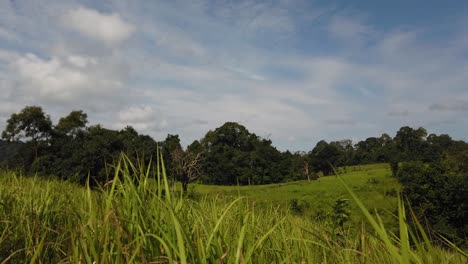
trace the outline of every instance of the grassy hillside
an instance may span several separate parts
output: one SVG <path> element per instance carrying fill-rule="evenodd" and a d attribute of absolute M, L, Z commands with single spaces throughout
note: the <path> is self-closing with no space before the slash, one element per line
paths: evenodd
<path fill-rule="evenodd" d="M 466 258 L 454 248 L 450 250 L 433 246 L 423 239 L 412 239 L 405 223 L 404 211 L 400 206 L 399 217 L 393 220 L 400 223 L 399 233 L 392 234 L 384 227 L 376 223 L 377 219 L 369 215 L 367 220 L 373 227 L 358 225 L 354 228 L 337 229 L 320 220 L 314 221 L 302 215 L 292 214 L 275 205 L 285 199 L 291 199 L 309 194 L 312 202 L 317 197 L 331 197 L 333 201 L 336 195 L 346 194 L 338 179 L 330 177 L 311 183 L 302 182 L 286 184 L 282 186 L 234 187 L 194 186 L 202 194 L 207 194 L 195 200 L 186 198 L 178 193 L 171 193 L 164 173 L 160 173 L 157 181 L 150 181 L 144 173 L 133 171 L 132 166 L 125 162 L 117 170 L 120 177 L 104 190 L 94 190 L 59 181 L 23 177 L 10 172 L 0 172 L 0 263 L 232 263 L 466 263 Z M 367 193 L 372 197 L 376 188 L 388 188 L 373 181 L 393 181 L 386 176 L 386 168 L 366 171 L 370 174 L 349 173 L 342 176 L 359 195 Z M 138 176 L 139 182 L 135 186 L 133 176 Z M 359 215 L 361 211 L 357 209 L 352 214 Z M 218 192 L 229 195 L 213 195 Z M 316 196 L 309 193 L 321 193 Z"/>
<path fill-rule="evenodd" d="M 302 214 L 310 218 L 319 217 L 332 211 L 332 208 L 340 197 L 346 198 L 350 198 L 348 193 L 339 179 L 335 176 L 327 176 L 311 182 L 301 181 L 278 184 L 264 185 L 240 186 L 222 186 L 193 184 L 189 189 L 197 195 L 221 196 L 240 196 L 247 197 L 249 201 L 254 202 L 260 205 L 272 205 L 279 206 L 284 209 L 290 206 L 294 199 L 303 210 Z M 374 164 L 375 165 L 352 166 L 354 167 L 340 168 L 341 176 L 346 182 L 355 192 L 369 209 L 378 211 L 384 218 L 385 222 L 391 223 L 394 220 L 388 212 L 395 213 L 397 208 L 397 194 L 400 189 L 400 185 L 395 178 L 391 177 L 390 169 L 388 164 Z M 362 214 L 358 213 L 351 213 L 352 222 L 355 224 L 362 218 Z M 358 212 L 355 202 L 349 204 L 351 212 Z"/>

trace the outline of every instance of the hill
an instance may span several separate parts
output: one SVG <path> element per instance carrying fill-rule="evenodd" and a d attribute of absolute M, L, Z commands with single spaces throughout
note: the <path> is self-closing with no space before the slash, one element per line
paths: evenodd
<path fill-rule="evenodd" d="M 314 181 L 297 181 L 277 184 L 242 186 L 223 186 L 194 184 L 189 187 L 189 191 L 194 195 L 199 196 L 238 196 L 247 197 L 249 201 L 253 202 L 260 205 L 270 206 L 272 205 L 279 206 L 284 209 L 293 206 L 298 213 L 309 218 L 319 218 L 331 213 L 337 201 L 341 198 L 350 198 L 346 190 L 340 181 L 336 176 L 326 176 Z M 401 187 L 397 180 L 391 176 L 390 168 L 388 164 L 372 164 L 374 165 L 351 166 L 344 168 L 340 168 L 341 176 L 363 201 L 367 208 L 378 211 L 384 218 L 384 222 L 391 223 L 394 219 L 387 212 L 396 213 L 397 203 L 397 194 Z M 351 222 L 355 224 L 362 219 L 362 214 L 353 212 L 358 212 L 358 208 L 354 203 L 350 203 L 349 207 L 351 214 Z"/>

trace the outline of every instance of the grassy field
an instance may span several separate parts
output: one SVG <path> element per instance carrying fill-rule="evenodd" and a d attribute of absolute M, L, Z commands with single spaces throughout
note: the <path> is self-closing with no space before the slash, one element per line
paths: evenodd
<path fill-rule="evenodd" d="M 301 181 L 277 184 L 245 186 L 216 186 L 193 184 L 189 190 L 198 196 L 230 196 L 235 197 L 240 196 L 245 197 L 250 201 L 260 205 L 275 205 L 285 209 L 290 206 L 294 199 L 303 211 L 300 213 L 306 217 L 311 218 L 323 216 L 331 212 L 336 201 L 341 197 L 349 199 L 349 194 L 337 176 L 327 176 L 310 182 L 305 181 Z M 353 190 L 370 210 L 377 210 L 384 219 L 384 223 L 392 223 L 395 219 L 390 215 L 396 213 L 397 207 L 397 194 L 401 187 L 395 178 L 391 177 L 390 169 L 388 164 L 376 164 L 372 165 L 356 166 L 340 169 L 342 178 Z M 355 203 L 350 203 L 351 219 L 352 224 L 357 224 L 363 217 L 359 211 Z"/>
<path fill-rule="evenodd" d="M 383 165 L 368 167 L 346 173 L 341 177 L 350 185 L 347 191 L 338 177 L 323 177 L 320 181 L 288 183 L 281 185 L 234 187 L 223 187 L 194 185 L 192 192 L 195 199 L 171 192 L 163 170 L 159 168 L 157 181 L 149 179 L 146 171 L 138 171 L 124 159 L 117 167 L 115 181 L 105 189 L 95 190 L 60 181 L 24 177 L 11 172 L 0 172 L 0 263 L 466 263 L 466 257 L 453 246 L 444 249 L 433 245 L 423 232 L 411 231 L 406 223 L 405 209 L 394 196 L 380 193 L 399 187 L 388 175 L 388 169 Z M 340 195 L 351 197 L 350 206 L 353 216 L 365 215 L 366 224 L 353 224 L 352 228 L 336 228 L 324 220 L 310 218 L 318 206 L 326 212 Z M 394 233 L 380 222 L 377 215 L 372 216 L 365 206 L 395 211 L 394 225 L 398 227 Z M 288 201 L 301 198 L 308 204 L 304 214 L 294 214 L 288 210 Z M 133 180 L 135 176 L 140 179 L 136 185 Z M 360 198 L 352 196 L 355 192 Z"/>

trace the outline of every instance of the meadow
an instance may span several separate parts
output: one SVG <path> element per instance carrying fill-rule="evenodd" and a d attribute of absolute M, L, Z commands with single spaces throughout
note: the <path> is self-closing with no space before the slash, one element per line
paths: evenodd
<path fill-rule="evenodd" d="M 95 189 L 57 180 L 23 176 L 10 171 L 0 172 L 0 263 L 467 263 L 466 254 L 448 241 L 445 247 L 436 246 L 418 224 L 414 231 L 407 223 L 411 216 L 406 214 L 404 202 L 398 198 L 398 183 L 391 177 L 387 164 L 343 169 L 341 176 L 328 176 L 312 182 L 303 181 L 259 186 L 212 186 L 193 184 L 187 196 L 177 190 L 172 192 L 162 162 L 157 162 L 157 167 L 136 167 L 124 156 L 115 169 L 114 180 L 105 187 Z M 349 205 L 341 209 L 350 212 L 351 219 L 341 226 L 332 222 L 333 206 L 340 198 L 349 199 Z M 155 180 L 149 177 L 152 171 L 157 171 Z"/>
<path fill-rule="evenodd" d="M 349 199 L 349 193 L 339 179 L 335 176 L 327 176 L 309 182 L 305 180 L 285 183 L 262 185 L 240 186 L 224 186 L 193 184 L 189 189 L 192 194 L 199 197 L 208 196 L 230 196 L 234 197 L 241 196 L 247 200 L 260 206 L 277 206 L 285 210 L 293 208 L 294 212 L 310 219 L 323 218 L 331 213 L 338 199 Z M 338 168 L 341 177 L 371 211 L 377 210 L 385 223 L 391 224 L 395 221 L 392 215 L 396 213 L 397 207 L 397 194 L 402 187 L 392 175 L 388 164 L 371 164 Z M 363 220 L 363 216 L 355 203 L 349 203 L 350 218 L 351 226 L 354 226 Z"/>

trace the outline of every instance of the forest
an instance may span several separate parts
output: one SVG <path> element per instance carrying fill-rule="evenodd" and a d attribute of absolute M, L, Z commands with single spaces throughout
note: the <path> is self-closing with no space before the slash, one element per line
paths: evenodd
<path fill-rule="evenodd" d="M 111 164 L 117 160 L 121 152 L 136 160 L 149 162 L 155 149 L 161 149 L 170 179 L 185 181 L 196 181 L 207 184 L 227 185 L 266 184 L 316 178 L 333 174 L 334 168 L 363 164 L 388 163 L 395 165 L 405 162 L 416 162 L 445 164 L 453 175 L 466 173 L 468 169 L 468 142 L 453 140 L 448 134 L 430 134 L 423 128 L 401 127 L 393 138 L 387 134 L 368 138 L 355 144 L 349 139 L 328 142 L 321 140 L 309 152 L 278 151 L 271 140 L 259 137 L 240 124 L 233 122 L 227 122 L 219 128 L 208 131 L 204 137 L 195 141 L 185 148 L 181 145 L 179 136 L 169 134 L 163 141 L 158 141 L 147 135 L 140 134 L 133 128 L 128 126 L 119 131 L 105 128 L 100 125 L 88 125 L 87 114 L 80 110 L 74 111 L 63 117 L 54 125 L 47 114 L 38 106 L 27 106 L 19 112 L 11 115 L 3 132 L 0 144 L 0 164 L 4 167 L 21 169 L 28 173 L 51 176 L 83 183 L 87 181 L 89 177 L 92 184 L 105 183 L 108 168 L 105 164 Z"/>

